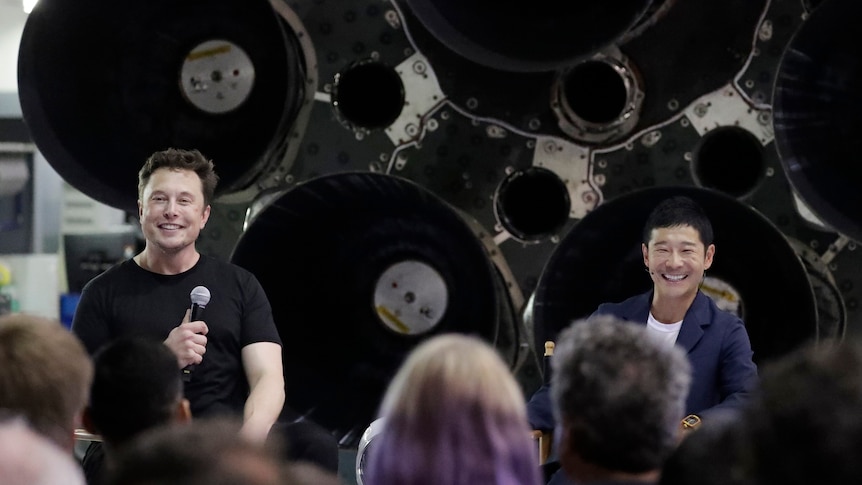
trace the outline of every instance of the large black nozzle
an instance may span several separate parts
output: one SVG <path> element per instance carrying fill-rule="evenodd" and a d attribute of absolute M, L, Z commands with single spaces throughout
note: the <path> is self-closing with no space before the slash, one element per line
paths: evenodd
<path fill-rule="evenodd" d="M 476 63 L 502 71 L 528 72 L 549 71 L 585 58 L 619 39 L 644 16 L 652 2 L 648 0 L 610 0 L 579 2 L 538 1 L 527 4 L 522 2 L 490 2 L 474 0 L 408 0 L 409 6 L 424 26 L 451 50 Z"/>
<path fill-rule="evenodd" d="M 503 309 L 507 304 L 495 269 L 480 240 L 458 212 L 427 190 L 402 178 L 372 173 L 342 173 L 313 179 L 279 196 L 256 216 L 237 244 L 231 261 L 254 272 L 267 292 L 282 340 L 288 406 L 340 435 L 359 435 L 373 418 L 383 392 L 407 353 L 430 336 L 448 332 L 472 333 L 498 346 L 515 345 L 510 339 L 501 345 Z"/>
<path fill-rule="evenodd" d="M 817 216 L 834 229 L 858 241 L 862 241 L 862 173 L 859 169 L 858 155 L 862 150 L 862 109 L 862 52 L 857 36 L 857 20 L 862 14 L 862 3 L 852 0 L 833 0 L 817 6 L 795 34 L 787 46 L 782 58 L 776 79 L 773 102 L 776 143 L 784 170 L 794 189 Z"/>
<path fill-rule="evenodd" d="M 40 151 L 65 180 L 95 200 L 132 212 L 136 211 L 137 171 L 151 153 L 170 147 L 198 149 L 215 163 L 221 179 L 217 195 L 246 187 L 274 156 L 294 118 L 303 94 L 303 77 L 295 35 L 277 15 L 268 0 L 206 0 L 134 2 L 47 0 L 39 3 L 27 20 L 20 45 L 18 70 L 19 94 L 24 118 Z"/>
<path fill-rule="evenodd" d="M 703 206 L 714 227 L 716 252 L 713 264 L 707 273 L 712 291 L 706 292 L 709 297 L 721 292 L 736 303 L 735 308 L 745 322 L 754 350 L 755 361 L 762 362 L 783 355 L 808 340 L 816 338 L 818 324 L 815 300 L 805 267 L 789 242 L 771 222 L 755 210 L 731 197 L 711 190 L 692 187 L 661 187 L 632 192 L 604 203 L 584 217 L 564 238 L 547 263 L 533 298 L 534 345 L 537 350 L 575 319 L 589 316 L 603 302 L 617 302 L 649 290 L 653 284 L 645 271 L 641 248 L 643 226 L 650 211 L 662 200 L 674 195 L 687 195 Z"/>

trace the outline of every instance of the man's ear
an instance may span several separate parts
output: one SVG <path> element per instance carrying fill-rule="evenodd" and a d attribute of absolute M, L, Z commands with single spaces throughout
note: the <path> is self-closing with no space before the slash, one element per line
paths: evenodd
<path fill-rule="evenodd" d="M 188 399 L 182 398 L 177 404 L 174 414 L 174 422 L 183 424 L 188 423 L 192 420 L 192 414 L 190 408 L 190 403 Z"/>
<path fill-rule="evenodd" d="M 211 206 L 207 205 L 204 209 L 202 213 L 202 221 L 201 228 L 202 230 L 208 221 L 211 211 Z"/>
<path fill-rule="evenodd" d="M 710 268 L 712 264 L 716 249 L 714 244 L 710 244 L 706 249 L 705 253 L 704 266 L 704 271 Z"/>

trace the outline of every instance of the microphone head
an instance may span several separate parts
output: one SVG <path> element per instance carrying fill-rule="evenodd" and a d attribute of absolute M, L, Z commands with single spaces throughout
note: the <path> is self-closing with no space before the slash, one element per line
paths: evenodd
<path fill-rule="evenodd" d="M 190 294 L 191 302 L 198 305 L 200 307 L 205 307 L 210 300 L 211 296 L 210 291 L 204 286 L 197 286 L 192 290 Z"/>

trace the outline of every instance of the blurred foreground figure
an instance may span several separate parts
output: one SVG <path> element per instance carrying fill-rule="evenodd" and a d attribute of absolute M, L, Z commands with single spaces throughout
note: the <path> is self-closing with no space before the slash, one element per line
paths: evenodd
<path fill-rule="evenodd" d="M 81 416 L 86 405 L 93 375 L 93 364 L 81 342 L 57 321 L 26 314 L 12 314 L 0 318 L 0 408 L 24 416 L 32 428 L 71 453 L 74 447 L 74 431 L 81 426 Z"/>
<path fill-rule="evenodd" d="M 21 418 L 0 418 L 0 482 L 4 485 L 84 485 L 84 478 L 79 466 L 73 459 L 71 455 L 43 436 L 41 436 L 29 428 Z"/>
<path fill-rule="evenodd" d="M 506 484 L 533 485 L 540 483 L 536 446 L 530 434 L 523 395 L 510 371 L 494 349 L 480 339 L 458 334 L 449 334 L 431 338 L 413 350 L 392 381 L 383 400 L 379 414 L 386 418 L 385 426 L 371 450 L 364 483 L 368 485 L 502 485 Z"/>
<path fill-rule="evenodd" d="M 334 485 L 339 482 L 335 475 L 311 464 L 292 464 L 285 461 L 282 445 L 274 440 L 268 440 L 265 445 L 249 439 L 239 433 L 241 422 L 224 418 L 212 418 L 193 421 L 185 426 L 164 427 L 145 432 L 121 449 L 107 472 L 106 485 Z"/>
<path fill-rule="evenodd" d="M 93 442 L 88 448 L 82 462 L 88 485 L 101 485 L 101 479 L 106 461 L 110 462 L 116 452 L 142 432 L 160 426 L 189 422 L 191 418 L 189 403 L 183 396 L 183 385 L 174 354 L 160 341 L 141 338 L 124 337 L 113 341 L 98 351 L 94 357 L 95 374 L 90 394 L 90 402 L 84 413 L 84 426 L 93 434 L 101 435 L 103 442 Z"/>
<path fill-rule="evenodd" d="M 760 483 L 804 484 L 819 483 L 862 483 L 862 462 L 858 458 L 862 445 L 862 344 L 855 341 L 847 341 L 833 345 L 810 345 L 766 366 L 763 372 L 762 386 L 745 418 L 755 456 L 748 462 L 756 464 L 756 477 Z"/>
<path fill-rule="evenodd" d="M 563 431 L 558 441 L 560 462 L 569 480 L 577 484 L 601 483 L 654 484 L 658 480 L 661 468 L 678 444 L 682 432 L 679 425 L 684 413 L 691 377 L 691 368 L 683 350 L 677 346 L 666 346 L 649 337 L 644 326 L 605 315 L 577 321 L 561 332 L 557 339 L 552 364 L 551 391 L 555 415 Z M 567 483 L 559 471 L 549 483 Z"/>

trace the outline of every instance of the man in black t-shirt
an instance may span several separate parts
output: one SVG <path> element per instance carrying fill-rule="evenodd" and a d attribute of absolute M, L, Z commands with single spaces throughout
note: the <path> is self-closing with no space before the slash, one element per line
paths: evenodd
<path fill-rule="evenodd" d="M 242 433 L 246 439 L 262 443 L 281 413 L 285 400 L 281 342 L 266 295 L 254 275 L 240 267 L 201 255 L 196 249 L 195 242 L 208 220 L 218 178 L 211 162 L 196 150 L 168 149 L 151 155 L 139 172 L 138 200 L 139 218 L 146 245 L 140 253 L 108 270 L 88 283 L 83 290 L 72 328 L 92 354 L 112 339 L 123 336 L 141 336 L 163 341 L 176 356 L 178 367 L 192 370 L 184 391 L 195 417 L 222 414 L 240 415 L 243 419 Z M 206 286 L 212 296 L 199 320 L 190 321 L 190 292 L 197 286 Z M 332 461 L 337 462 L 337 446 L 332 438 Z"/>
<path fill-rule="evenodd" d="M 195 415 L 241 409 L 244 420 L 243 434 L 256 441 L 263 441 L 281 412 L 284 401 L 284 383 L 280 342 L 265 295 L 254 277 L 244 270 L 203 256 L 196 251 L 195 242 L 208 219 L 217 179 L 212 163 L 198 152 L 170 149 L 152 154 L 139 173 L 139 218 L 146 245 L 142 252 L 94 279 L 84 288 L 72 327 L 91 353 L 115 337 L 133 335 L 161 339 L 176 355 L 179 367 L 195 366 L 185 392 Z M 198 285 L 209 287 L 212 296 L 202 320 L 190 321 L 190 291 Z M 243 403 L 236 402 L 241 395 Z"/>

